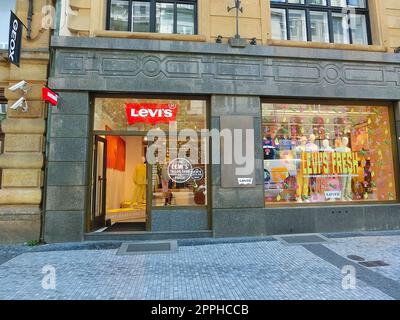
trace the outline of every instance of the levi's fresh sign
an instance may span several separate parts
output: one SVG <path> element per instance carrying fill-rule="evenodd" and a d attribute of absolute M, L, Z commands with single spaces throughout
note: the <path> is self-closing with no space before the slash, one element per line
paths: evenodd
<path fill-rule="evenodd" d="M 58 103 L 58 94 L 54 92 L 48 88 L 47 87 L 43 87 L 42 90 L 42 97 L 45 102 L 49 102 L 51 105 L 56 106 Z"/>
<path fill-rule="evenodd" d="M 178 104 L 167 104 L 145 103 L 128 103 L 125 105 L 127 120 L 129 125 L 132 125 L 136 123 L 141 122 L 148 123 L 152 125 L 159 123 L 168 123 L 176 120 L 176 117 L 178 109 Z"/>

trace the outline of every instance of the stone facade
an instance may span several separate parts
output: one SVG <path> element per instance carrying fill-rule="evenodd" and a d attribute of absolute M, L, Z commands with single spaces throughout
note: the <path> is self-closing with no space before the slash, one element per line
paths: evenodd
<path fill-rule="evenodd" d="M 20 94 L 12 92 L 7 88 L 23 80 L 27 81 L 31 87 L 27 97 L 29 108 L 28 112 L 8 109 L 6 119 L 2 123 L 2 130 L 5 134 L 4 153 L 0 155 L 0 167 L 2 171 L 2 177 L 0 193 L 0 242 L 22 242 L 32 240 L 39 240 L 41 227 L 41 205 L 43 196 L 42 192 L 43 188 L 45 138 L 47 110 L 46 106 L 41 97 L 41 89 L 47 82 L 49 55 L 49 48 L 50 30 L 42 29 L 42 7 L 48 5 L 53 5 L 53 1 L 39 0 L 33 0 L 34 12 L 32 26 L 31 40 L 26 39 L 26 29 L 24 32 L 20 69 L 8 63 L 6 51 L 0 52 L 0 86 L 5 89 L 5 96 L 8 101 L 9 106 L 20 98 Z M 25 25 L 27 25 L 28 1 L 16 1 L 15 12 Z"/>
<path fill-rule="evenodd" d="M 400 60 L 398 56 L 390 53 L 349 51 L 307 48 L 291 48 L 279 46 L 252 46 L 239 50 L 225 44 L 148 40 L 95 38 L 53 37 L 51 44 L 55 50 L 54 71 L 49 80 L 50 85 L 60 92 L 65 102 L 59 112 L 74 114 L 84 112 L 89 104 L 87 99 L 94 93 L 110 94 L 118 92 L 132 95 L 146 93 L 175 95 L 180 94 L 210 96 L 210 118 L 211 128 L 219 129 L 222 115 L 253 117 L 256 145 L 261 145 L 261 118 L 260 100 L 267 97 L 353 99 L 375 101 L 380 99 L 400 101 Z M 262 235 L 280 233 L 394 229 L 400 228 L 399 205 L 357 205 L 326 207 L 280 208 L 264 207 L 263 174 L 261 148 L 256 148 L 256 185 L 252 188 L 223 188 L 221 182 L 221 167 L 214 164 L 211 169 L 211 220 L 208 225 L 217 237 L 228 236 Z M 47 220 L 59 219 L 64 223 L 56 223 L 57 242 L 66 239 L 82 240 L 82 229 L 68 226 L 77 225 L 78 212 L 88 212 L 86 198 L 78 194 L 89 190 L 78 186 L 69 186 L 68 177 L 55 173 L 48 178 L 58 181 L 59 185 L 48 186 L 56 198 L 47 200 L 51 207 L 46 210 Z M 64 130 L 64 121 L 51 112 L 51 118 L 50 167 L 53 162 L 85 162 L 88 156 L 90 129 L 84 125 L 79 125 L 79 138 L 75 138 L 75 129 Z M 179 225 L 170 223 L 183 215 L 186 211 L 173 210 L 167 220 L 168 212 L 155 212 L 151 230 L 164 231 L 185 228 L 192 230 L 207 225 L 207 218 L 205 214 L 190 212 L 193 219 L 190 228 L 183 222 Z M 57 213 L 56 208 L 63 194 L 73 202 L 62 212 Z M 83 187 L 91 183 L 87 178 L 83 183 Z M 87 123 L 83 118 L 75 123 Z M 73 228 L 75 236 L 70 234 Z M 49 241 L 55 240 L 49 235 Z"/>
<path fill-rule="evenodd" d="M 94 93 L 128 93 L 132 95 L 145 93 L 202 95 L 210 98 L 210 122 L 212 128 L 219 128 L 221 115 L 245 115 L 254 118 L 255 132 L 260 132 L 260 100 L 265 97 L 387 100 L 395 102 L 400 101 L 400 56 L 392 53 L 400 44 L 400 3 L 396 0 L 369 0 L 372 40 L 371 46 L 329 44 L 272 40 L 269 0 L 243 0 L 244 12 L 240 18 L 240 34 L 248 41 L 255 37 L 258 45 L 239 49 L 230 47 L 226 42 L 235 32 L 235 12 L 226 12 L 226 7 L 233 4 L 231 0 L 198 0 L 198 35 L 178 35 L 105 31 L 107 0 L 57 0 L 57 28 L 51 43 L 54 53 L 49 85 L 60 93 L 61 101 L 59 108 L 52 108 L 48 113 L 40 95 L 41 88 L 48 80 L 49 32 L 40 28 L 41 7 L 54 1 L 34 0 L 33 40 L 24 40 L 21 68 L 10 66 L 5 58 L 0 59 L 0 86 L 6 88 L 24 78 L 33 86 L 28 96 L 29 112 L 9 111 L 2 128 L 6 134 L 4 154 L 0 155 L 0 166 L 3 170 L 3 180 L 0 192 L 0 242 L 16 242 L 39 239 L 42 219 L 44 239 L 49 242 L 82 241 L 87 230 L 92 113 L 91 102 Z M 342 208 L 264 209 L 262 180 L 261 149 L 256 152 L 256 187 L 249 189 L 222 188 L 220 167 L 213 166 L 210 174 L 212 191 L 210 211 L 186 212 L 193 220 L 181 220 L 182 212 L 172 212 L 168 219 L 159 212 L 153 212 L 153 231 L 202 230 L 206 227 L 212 228 L 216 236 L 245 235 L 257 235 L 277 233 L 400 228 L 398 205 L 360 206 L 347 206 Z M 25 21 L 27 13 L 27 1 L 17 1 L 17 14 Z M 18 95 L 6 90 L 6 96 L 10 104 L 18 99 Z M 397 136 L 400 132 L 400 115 L 396 112 Z M 47 152 L 46 175 L 43 170 L 45 148 Z M 223 37 L 223 44 L 214 43 L 219 34 Z M 255 143 L 260 144 L 261 135 L 256 134 Z M 245 213 L 241 208 L 252 208 Z"/>

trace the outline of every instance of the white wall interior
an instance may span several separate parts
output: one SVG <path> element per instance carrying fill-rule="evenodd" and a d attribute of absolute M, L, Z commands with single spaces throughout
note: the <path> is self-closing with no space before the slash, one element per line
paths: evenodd
<path fill-rule="evenodd" d="M 134 186 L 133 179 L 135 166 L 141 163 L 143 154 L 142 137 L 122 137 L 126 143 L 126 164 L 125 171 L 123 172 L 112 169 L 107 169 L 107 192 L 106 205 L 107 209 L 116 209 L 120 208 L 121 203 L 126 201 L 133 202 Z"/>

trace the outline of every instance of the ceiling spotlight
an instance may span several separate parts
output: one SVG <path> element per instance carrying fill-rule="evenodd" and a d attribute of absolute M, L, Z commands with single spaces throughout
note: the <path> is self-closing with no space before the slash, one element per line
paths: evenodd
<path fill-rule="evenodd" d="M 222 41 L 223 37 L 220 35 L 218 35 L 216 41 L 216 43 L 222 43 Z"/>
<path fill-rule="evenodd" d="M 256 37 L 255 37 L 251 39 L 250 44 L 251 45 L 257 45 L 257 41 Z"/>

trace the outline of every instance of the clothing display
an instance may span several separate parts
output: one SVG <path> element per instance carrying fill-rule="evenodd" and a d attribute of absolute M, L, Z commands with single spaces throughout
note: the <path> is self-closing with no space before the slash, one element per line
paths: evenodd
<path fill-rule="evenodd" d="M 341 176 L 341 192 L 342 190 L 341 199 L 344 200 L 351 200 L 353 199 L 352 188 L 352 174 L 346 173 L 348 174 L 344 173 Z M 347 137 L 342 138 L 342 146 L 336 149 L 337 152 L 348 153 L 352 151 L 348 146 L 349 141 Z"/>
<path fill-rule="evenodd" d="M 306 151 L 307 138 L 302 136 L 301 141 L 301 145 L 297 146 L 295 150 L 296 151 L 297 167 L 297 176 L 296 174 L 297 182 L 297 189 L 296 196 L 298 200 L 298 201 L 307 199 L 308 197 L 309 178 L 304 176 L 302 172 L 300 163 L 301 161 L 301 154 Z"/>
<path fill-rule="evenodd" d="M 394 200 L 396 196 L 394 177 L 394 169 L 389 111 L 387 106 L 354 106 L 325 104 L 304 104 L 300 102 L 291 104 L 283 103 L 263 103 L 262 110 L 263 127 L 264 171 L 265 202 L 315 202 L 340 201 L 381 201 Z M 296 196 L 292 198 L 291 193 L 293 188 L 292 179 L 296 180 L 295 192 Z"/>
<path fill-rule="evenodd" d="M 145 203 L 146 201 L 146 190 L 147 178 L 146 180 L 147 174 L 147 167 L 145 163 L 144 163 L 136 165 L 134 171 L 134 175 L 133 180 L 135 185 L 133 198 L 133 202 L 136 203 Z"/>

